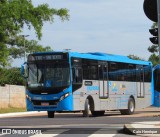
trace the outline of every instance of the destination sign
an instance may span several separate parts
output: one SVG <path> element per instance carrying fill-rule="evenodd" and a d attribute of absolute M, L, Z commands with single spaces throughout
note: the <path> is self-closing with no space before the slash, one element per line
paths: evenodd
<path fill-rule="evenodd" d="M 63 54 L 59 55 L 60 54 L 57 54 L 53 55 L 29 55 L 28 57 L 28 61 L 36 61 L 49 60 L 58 60 L 67 59 L 67 56 Z"/>

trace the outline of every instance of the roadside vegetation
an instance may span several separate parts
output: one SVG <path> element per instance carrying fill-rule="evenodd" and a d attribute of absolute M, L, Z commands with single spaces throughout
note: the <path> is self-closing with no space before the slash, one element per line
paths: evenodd
<path fill-rule="evenodd" d="M 26 108 L 19 108 L 10 107 L 6 108 L 0 108 L 0 114 L 7 113 L 20 112 L 26 112 Z"/>
<path fill-rule="evenodd" d="M 0 68 L 0 86 L 5 86 L 5 84 L 14 85 L 25 85 L 25 81 L 23 77 L 21 76 L 20 72 L 20 68 L 8 68 L 10 69 L 2 68 L 4 69 Z"/>

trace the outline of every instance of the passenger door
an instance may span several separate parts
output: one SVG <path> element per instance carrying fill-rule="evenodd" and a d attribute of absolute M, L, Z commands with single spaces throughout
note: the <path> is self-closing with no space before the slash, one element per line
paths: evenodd
<path fill-rule="evenodd" d="M 108 63 L 106 62 L 100 62 L 98 66 L 99 70 L 99 98 L 105 98 L 103 99 L 108 98 L 109 94 L 108 81 Z"/>
<path fill-rule="evenodd" d="M 144 98 L 144 94 L 145 90 L 144 85 L 144 70 L 142 65 L 137 65 L 136 69 L 136 73 L 137 85 L 137 98 Z"/>

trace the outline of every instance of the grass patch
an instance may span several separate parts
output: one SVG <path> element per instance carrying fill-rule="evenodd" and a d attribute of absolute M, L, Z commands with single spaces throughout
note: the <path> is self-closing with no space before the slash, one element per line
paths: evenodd
<path fill-rule="evenodd" d="M 18 108 L 11 107 L 7 108 L 0 108 L 0 114 L 7 113 L 20 112 L 26 112 L 26 108 Z"/>

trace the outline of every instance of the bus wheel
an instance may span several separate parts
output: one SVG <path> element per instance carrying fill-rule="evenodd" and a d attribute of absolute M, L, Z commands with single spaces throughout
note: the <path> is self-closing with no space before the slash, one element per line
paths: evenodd
<path fill-rule="evenodd" d="M 48 118 L 54 118 L 55 111 L 47 111 L 48 115 Z"/>
<path fill-rule="evenodd" d="M 89 117 L 90 113 L 90 106 L 89 101 L 90 100 L 86 99 L 85 104 L 84 108 L 85 106 L 85 110 L 81 111 L 83 112 L 83 117 Z"/>
<path fill-rule="evenodd" d="M 122 110 L 120 110 L 121 114 L 124 115 L 130 115 L 134 113 L 135 109 L 135 103 L 133 99 L 134 98 L 130 98 L 128 102 L 128 109 Z"/>

